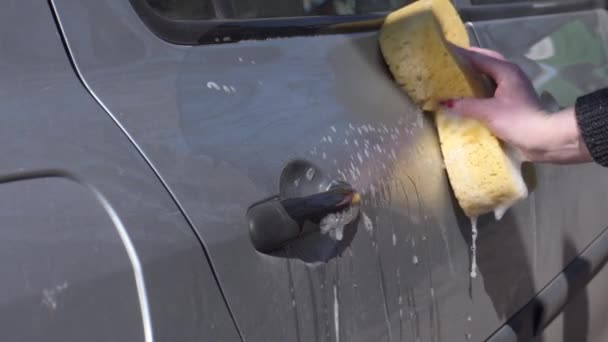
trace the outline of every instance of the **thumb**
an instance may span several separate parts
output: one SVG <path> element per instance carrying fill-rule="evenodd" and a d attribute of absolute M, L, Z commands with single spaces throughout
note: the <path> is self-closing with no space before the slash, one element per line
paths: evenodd
<path fill-rule="evenodd" d="M 496 107 L 495 101 L 490 98 L 463 98 L 461 99 L 449 100 L 441 103 L 441 106 L 445 109 L 459 116 L 476 119 L 482 122 L 487 123 L 492 115 Z"/>

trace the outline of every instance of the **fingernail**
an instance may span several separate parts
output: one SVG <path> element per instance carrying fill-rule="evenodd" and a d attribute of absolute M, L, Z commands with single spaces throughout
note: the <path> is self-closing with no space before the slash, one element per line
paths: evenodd
<path fill-rule="evenodd" d="M 440 104 L 443 107 L 450 108 L 450 109 L 454 107 L 454 100 L 450 99 L 449 100 L 441 101 Z"/>

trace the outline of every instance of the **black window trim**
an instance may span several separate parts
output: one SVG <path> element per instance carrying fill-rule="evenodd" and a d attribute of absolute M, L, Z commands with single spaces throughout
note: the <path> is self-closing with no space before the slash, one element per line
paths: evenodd
<path fill-rule="evenodd" d="M 351 33 L 371 31 L 379 29 L 387 13 L 381 13 L 362 15 L 319 16 L 279 18 L 236 20 L 175 20 L 161 16 L 150 7 L 145 0 L 129 0 L 136 12 L 148 27 L 160 38 L 168 42 L 179 45 L 201 45 L 206 44 L 229 43 L 245 40 L 260 40 L 285 37 Z M 460 14 L 464 21 L 477 21 L 550 14 L 605 8 L 606 0 L 572 0 L 571 2 L 557 1 L 550 1 L 488 5 L 469 5 L 457 6 Z"/>

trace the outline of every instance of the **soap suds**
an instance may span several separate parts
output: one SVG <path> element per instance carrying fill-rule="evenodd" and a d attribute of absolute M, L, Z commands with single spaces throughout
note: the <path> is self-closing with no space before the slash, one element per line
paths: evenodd
<path fill-rule="evenodd" d="M 207 88 L 211 89 L 220 90 L 221 90 L 220 86 L 216 83 L 211 81 L 207 83 Z"/>
<path fill-rule="evenodd" d="M 362 216 L 365 229 L 370 233 L 373 231 L 373 224 L 371 220 L 366 214 L 362 212 Z"/>
<path fill-rule="evenodd" d="M 513 203 L 508 203 L 510 204 L 501 205 L 496 208 L 495 207 L 494 214 L 495 218 L 497 221 L 501 220 L 504 215 L 508 209 L 509 209 L 512 204 Z"/>
<path fill-rule="evenodd" d="M 306 179 L 311 182 L 315 175 L 315 169 L 311 167 L 311 168 L 308 169 L 306 173 Z"/>
<path fill-rule="evenodd" d="M 227 93 L 236 93 L 237 91 L 236 87 L 231 85 L 220 85 L 215 82 L 210 81 L 208 82 L 207 82 L 206 86 L 208 89 L 212 89 L 218 91 L 222 91 L 222 90 Z"/>
<path fill-rule="evenodd" d="M 42 304 L 48 308 L 53 310 L 57 309 L 58 305 L 58 300 L 57 298 L 59 294 L 68 288 L 68 283 L 64 281 L 64 283 L 55 287 L 51 289 L 43 289 L 43 295 Z"/>
<path fill-rule="evenodd" d="M 328 234 L 333 239 L 340 242 L 343 238 L 344 227 L 353 221 L 357 216 L 359 212 L 358 206 L 352 205 L 346 209 L 342 211 L 335 213 L 330 214 L 326 216 L 321 220 L 320 225 L 320 229 L 323 234 Z"/>
<path fill-rule="evenodd" d="M 335 284 L 333 288 L 334 292 L 334 320 L 335 334 L 336 342 L 340 342 L 339 325 L 339 304 L 337 291 L 337 287 Z"/>
<path fill-rule="evenodd" d="M 477 225 L 477 217 L 472 217 L 471 220 L 472 237 L 471 248 L 472 260 L 470 277 L 474 278 L 478 277 L 477 276 L 477 269 L 476 248 L 476 242 L 478 234 Z"/>

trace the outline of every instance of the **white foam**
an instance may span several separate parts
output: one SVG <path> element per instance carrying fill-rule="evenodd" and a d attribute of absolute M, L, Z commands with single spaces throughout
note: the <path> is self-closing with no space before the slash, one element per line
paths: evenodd
<path fill-rule="evenodd" d="M 373 231 L 373 224 L 371 220 L 366 214 L 362 212 L 362 216 L 365 229 L 370 233 Z"/>
<path fill-rule="evenodd" d="M 470 275 L 473 279 L 477 277 L 477 268 L 476 247 L 476 242 L 478 234 L 477 225 L 477 217 L 472 217 L 471 220 L 472 239 L 471 246 L 472 262 L 471 267 L 471 271 Z"/>
<path fill-rule="evenodd" d="M 311 168 L 308 169 L 306 173 L 306 179 L 310 181 L 314 178 L 315 174 L 315 169 L 311 167 Z"/>
<path fill-rule="evenodd" d="M 340 342 L 339 325 L 339 304 L 337 291 L 337 287 L 335 284 L 333 288 L 334 292 L 334 320 L 335 334 L 335 338 L 336 342 Z"/>
<path fill-rule="evenodd" d="M 329 234 L 331 238 L 337 241 L 341 241 L 343 239 L 343 235 L 344 227 L 353 221 L 358 215 L 359 211 L 357 206 L 353 205 L 342 211 L 335 213 L 330 214 L 326 216 L 322 219 L 320 223 L 320 227 L 321 233 L 325 234 Z"/>
<path fill-rule="evenodd" d="M 216 83 L 211 81 L 209 81 L 206 86 L 210 89 L 221 90 L 220 86 Z"/>

